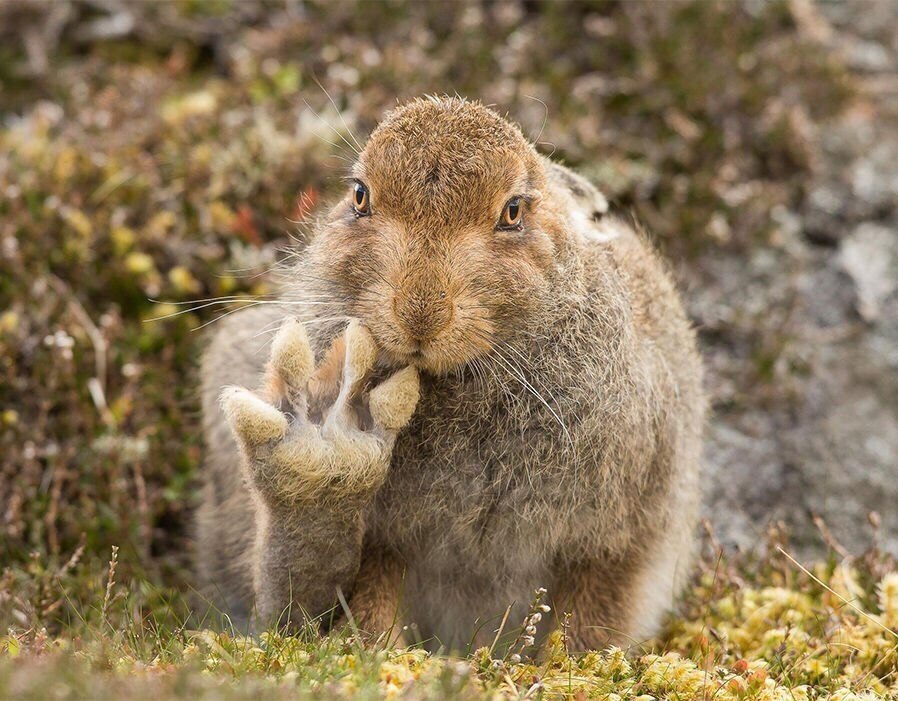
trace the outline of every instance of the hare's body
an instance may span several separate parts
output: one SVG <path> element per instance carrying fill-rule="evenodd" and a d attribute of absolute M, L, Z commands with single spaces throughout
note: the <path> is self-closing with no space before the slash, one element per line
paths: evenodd
<path fill-rule="evenodd" d="M 557 245 L 544 285 L 534 287 L 526 321 L 502 328 L 488 352 L 444 372 L 423 372 L 417 409 L 396 440 L 383 482 L 359 508 L 359 527 L 345 530 L 315 518 L 313 506 L 300 521 L 309 545 L 293 556 L 291 567 L 297 573 L 303 566 L 336 573 L 322 579 L 325 588 L 340 584 L 361 627 L 383 628 L 396 612 L 399 624 L 413 626 L 413 636 L 454 645 L 490 640 L 508 605 L 515 604 L 510 620 L 517 625 L 535 588 L 546 587 L 557 611 L 572 610 L 572 637 L 583 646 L 596 646 L 611 640 L 621 643 L 654 633 L 689 569 L 699 491 L 700 439 L 705 407 L 694 337 L 669 277 L 648 245 L 628 225 L 604 216 L 604 199 L 589 185 L 565 169 L 543 161 L 542 195 L 565 220 L 565 242 Z M 263 331 L 286 312 L 266 307 L 233 315 L 219 330 L 204 363 L 206 429 L 211 449 L 208 481 L 200 518 L 202 575 L 219 591 L 216 600 L 234 613 L 248 615 L 261 576 L 252 563 L 258 544 L 259 506 L 243 483 L 238 450 L 216 403 L 222 385 L 258 385 L 267 355 Z M 301 282 L 320 254 L 313 244 L 289 289 L 289 300 L 319 299 L 320 288 Z M 308 324 L 311 346 L 321 358 L 339 331 L 338 325 Z M 315 609 L 334 600 L 332 596 L 295 594 L 295 602 Z M 382 361 L 380 376 L 397 363 Z"/>

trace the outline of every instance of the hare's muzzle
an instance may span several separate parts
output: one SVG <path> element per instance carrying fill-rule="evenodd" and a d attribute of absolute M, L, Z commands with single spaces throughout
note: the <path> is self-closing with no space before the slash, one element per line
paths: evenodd
<path fill-rule="evenodd" d="M 410 345 L 417 351 L 440 336 L 452 323 L 454 314 L 452 301 L 446 291 L 426 280 L 399 287 L 392 298 L 392 312 L 397 325 L 408 339 Z"/>

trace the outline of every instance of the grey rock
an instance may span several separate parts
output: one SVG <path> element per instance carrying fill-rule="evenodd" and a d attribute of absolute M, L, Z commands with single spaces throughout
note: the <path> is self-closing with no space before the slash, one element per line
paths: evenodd
<path fill-rule="evenodd" d="M 707 384 L 715 405 L 706 447 L 708 470 L 705 512 L 722 542 L 747 549 L 758 545 L 770 520 L 787 522 L 796 551 L 803 556 L 818 555 L 827 548 L 811 517 L 819 514 L 834 537 L 852 552 L 861 552 L 875 537 L 867 514 L 876 510 L 881 520 L 880 545 L 898 555 L 898 108 L 884 97 L 868 96 L 872 110 L 850 111 L 817 134 L 820 158 L 795 211 L 771 213 L 771 221 L 783 231 L 774 245 L 750 253 L 717 251 L 704 255 L 687 273 L 696 281 L 687 293 L 687 305 L 699 328 L 707 367 Z M 832 40 L 853 53 L 857 70 L 888 73 L 898 66 L 898 35 L 882 29 L 898 18 L 898 3 L 863 4 L 878 13 L 875 21 L 852 3 L 821 6 L 835 27 Z"/>
<path fill-rule="evenodd" d="M 845 245 L 850 275 L 843 268 L 846 257 L 840 252 L 806 250 L 804 259 L 782 257 L 775 272 L 752 260 L 742 271 L 731 261 L 713 262 L 734 289 L 691 299 L 691 310 L 702 322 L 709 387 L 717 405 L 708 431 L 706 513 L 722 541 L 748 549 L 757 544 L 770 520 L 787 521 L 799 552 L 820 554 L 824 544 L 812 523 L 811 514 L 821 515 L 837 539 L 855 553 L 870 544 L 872 535 L 867 516 L 870 511 L 880 512 L 884 545 L 898 554 L 898 305 L 895 297 L 898 257 L 891 257 L 890 268 L 882 264 L 886 258 L 876 247 L 886 244 L 884 227 L 859 226 Z M 865 324 L 856 309 L 876 320 Z M 865 276 L 864 260 L 872 274 Z"/>
<path fill-rule="evenodd" d="M 898 230 L 877 224 L 866 222 L 856 228 L 849 237 L 842 242 L 840 259 L 842 265 L 851 277 L 857 292 L 859 313 L 866 321 L 871 322 L 879 318 L 885 306 L 894 300 L 898 285 Z"/>

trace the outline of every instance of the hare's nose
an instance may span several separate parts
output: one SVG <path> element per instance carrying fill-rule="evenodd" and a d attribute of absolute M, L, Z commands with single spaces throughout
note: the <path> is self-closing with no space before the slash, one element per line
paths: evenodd
<path fill-rule="evenodd" d="M 447 328 L 452 321 L 454 312 L 445 290 L 419 288 L 414 290 L 400 291 L 394 296 L 392 305 L 395 318 L 402 328 L 411 339 L 419 343 L 431 341 Z"/>

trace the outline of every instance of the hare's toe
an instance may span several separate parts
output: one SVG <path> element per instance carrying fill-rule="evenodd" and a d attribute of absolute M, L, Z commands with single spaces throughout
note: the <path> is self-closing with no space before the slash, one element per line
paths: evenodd
<path fill-rule="evenodd" d="M 409 366 L 397 372 L 369 393 L 369 410 L 374 421 L 380 426 L 388 430 L 397 431 L 407 424 L 415 410 L 419 397 L 420 390 L 418 373 L 416 368 Z"/>
<path fill-rule="evenodd" d="M 373 366 L 377 355 L 376 345 L 369 331 L 357 320 L 352 320 L 347 327 L 345 334 L 346 344 L 343 385 L 351 385 L 351 390 L 356 390 L 354 386 L 365 378 Z"/>
<path fill-rule="evenodd" d="M 292 392 L 302 391 L 314 370 L 315 360 L 305 329 L 299 321 L 293 318 L 288 318 L 281 326 L 272 342 L 269 370 Z"/>
<path fill-rule="evenodd" d="M 283 438 L 288 430 L 288 421 L 285 415 L 253 393 L 241 387 L 226 387 L 221 394 L 221 404 L 228 422 L 238 439 L 249 447 L 259 446 L 274 440 Z"/>

